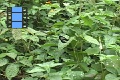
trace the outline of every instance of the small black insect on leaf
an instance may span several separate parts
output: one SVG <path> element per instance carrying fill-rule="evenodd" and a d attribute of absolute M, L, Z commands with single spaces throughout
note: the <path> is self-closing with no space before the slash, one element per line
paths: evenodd
<path fill-rule="evenodd" d="M 59 38 L 62 43 L 66 43 L 69 39 L 64 38 L 66 37 L 60 36 L 59 37 Z"/>

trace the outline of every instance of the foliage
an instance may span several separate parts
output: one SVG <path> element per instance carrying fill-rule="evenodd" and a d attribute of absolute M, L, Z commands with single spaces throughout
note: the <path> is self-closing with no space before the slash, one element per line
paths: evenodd
<path fill-rule="evenodd" d="M 120 26 L 120 4 L 119 0 L 64 0 L 63 3 L 58 0 L 51 0 L 51 2 L 47 2 L 47 0 L 0 0 L 0 80 L 57 80 L 113 80 L 120 80 Z M 13 7 L 15 6 L 23 6 L 28 8 L 28 13 L 29 17 L 28 22 L 28 28 L 24 29 L 8 29 L 6 25 L 6 7 Z M 58 36 L 62 36 L 68 39 L 64 44 Z"/>

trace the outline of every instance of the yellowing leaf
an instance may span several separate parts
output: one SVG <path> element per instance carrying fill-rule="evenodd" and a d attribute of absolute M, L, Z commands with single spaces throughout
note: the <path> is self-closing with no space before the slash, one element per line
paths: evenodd
<path fill-rule="evenodd" d="M 14 39 L 17 40 L 21 39 L 21 37 L 22 33 L 20 29 L 12 29 L 12 34 Z"/>

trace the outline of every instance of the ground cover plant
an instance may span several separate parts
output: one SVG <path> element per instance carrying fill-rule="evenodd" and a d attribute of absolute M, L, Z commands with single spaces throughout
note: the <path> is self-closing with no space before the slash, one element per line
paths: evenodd
<path fill-rule="evenodd" d="M 120 80 L 120 21 L 120 0 L 0 0 L 0 80 Z M 6 19 L 6 11 L 7 7 L 13 7 L 16 6 L 28 7 L 28 28 L 24 29 L 11 29 L 7 28 Z"/>

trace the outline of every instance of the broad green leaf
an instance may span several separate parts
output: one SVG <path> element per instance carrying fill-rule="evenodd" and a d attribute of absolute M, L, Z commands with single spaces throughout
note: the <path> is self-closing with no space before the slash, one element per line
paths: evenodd
<path fill-rule="evenodd" d="M 107 58 L 106 56 L 106 60 L 104 62 L 105 66 L 110 67 L 115 67 L 113 68 L 118 69 L 120 66 L 120 58 L 117 56 L 111 56 Z"/>
<path fill-rule="evenodd" d="M 33 55 L 29 56 L 28 60 L 31 61 L 33 61 Z"/>
<path fill-rule="evenodd" d="M 58 8 L 59 8 L 59 3 L 53 3 L 52 2 L 51 7 Z"/>
<path fill-rule="evenodd" d="M 104 14 L 105 15 L 112 17 L 115 17 L 116 16 L 114 12 L 110 11 L 105 11 Z"/>
<path fill-rule="evenodd" d="M 37 55 L 36 60 L 45 61 L 45 60 L 47 56 L 46 54 L 42 53 L 39 54 L 41 55 Z"/>
<path fill-rule="evenodd" d="M 29 74 L 32 76 L 30 77 L 43 77 L 44 73 L 42 72 L 38 72 L 36 73 Z"/>
<path fill-rule="evenodd" d="M 24 59 L 20 60 L 20 62 L 21 63 L 27 66 L 32 66 L 32 63 L 27 59 Z"/>
<path fill-rule="evenodd" d="M 13 59 L 15 59 L 17 56 L 17 54 L 15 53 L 6 53 L 6 55 Z"/>
<path fill-rule="evenodd" d="M 107 20 L 106 22 L 106 17 L 104 16 L 96 15 L 95 18 L 101 22 L 99 23 L 102 23 L 106 25 L 107 23 L 109 26 L 109 22 Z"/>
<path fill-rule="evenodd" d="M 51 61 L 52 62 L 48 62 L 41 64 L 35 64 L 45 69 L 47 72 L 48 74 L 50 71 L 51 66 L 52 67 L 56 67 L 57 66 L 62 65 L 62 63 L 55 63 Z"/>
<path fill-rule="evenodd" d="M 29 27 L 28 26 L 27 30 L 29 33 L 34 34 L 38 32 L 38 31 L 35 30 Z"/>
<path fill-rule="evenodd" d="M 18 72 L 19 72 L 19 68 L 17 64 L 12 64 L 14 63 L 10 64 L 9 64 L 6 69 L 5 72 L 6 77 L 10 80 L 14 77 L 17 76 Z"/>
<path fill-rule="evenodd" d="M 99 42 L 94 38 L 90 36 L 86 35 L 84 35 L 85 40 L 89 42 L 94 44 L 99 45 Z"/>
<path fill-rule="evenodd" d="M 59 8 L 57 9 L 51 9 L 48 14 L 48 17 L 52 17 L 62 10 L 63 9 Z"/>
<path fill-rule="evenodd" d="M 118 73 L 119 76 L 120 74 L 120 67 L 116 69 Z"/>
<path fill-rule="evenodd" d="M 46 43 L 42 46 L 40 46 L 44 48 L 47 47 L 56 46 L 56 44 L 54 43 Z"/>
<path fill-rule="evenodd" d="M 72 18 L 64 25 L 68 25 L 74 22 L 78 19 L 79 19 L 79 16 L 77 16 Z"/>
<path fill-rule="evenodd" d="M 38 80 L 38 78 L 28 77 L 24 77 L 26 78 L 22 78 L 22 80 Z"/>
<path fill-rule="evenodd" d="M 94 78 L 98 72 L 93 69 L 92 69 L 87 73 L 85 74 L 85 78 L 90 78 L 88 79 L 93 78 Z"/>
<path fill-rule="evenodd" d="M 98 54 L 100 51 L 101 50 L 97 47 L 93 48 L 89 48 L 84 51 L 86 51 L 88 55 L 94 54 Z"/>
<path fill-rule="evenodd" d="M 25 41 L 29 40 L 37 42 L 39 42 L 39 38 L 35 35 L 22 35 L 22 39 L 26 40 Z"/>
<path fill-rule="evenodd" d="M 113 74 L 117 74 L 117 70 L 113 67 L 106 67 L 106 70 L 112 73 Z"/>
<path fill-rule="evenodd" d="M 6 53 L 1 53 L 0 56 L 0 58 L 2 58 L 6 56 Z"/>
<path fill-rule="evenodd" d="M 7 59 L 3 58 L 1 59 L 0 60 L 0 67 L 6 65 L 9 61 Z"/>
<path fill-rule="evenodd" d="M 64 22 L 58 22 L 54 24 L 53 27 L 60 27 L 65 24 L 64 23 Z"/>
<path fill-rule="evenodd" d="M 46 70 L 40 67 L 37 67 L 37 66 L 33 68 L 32 69 L 27 71 L 29 73 L 31 73 L 42 72 Z"/>
<path fill-rule="evenodd" d="M 88 72 L 89 70 L 89 68 L 86 63 L 80 63 L 81 70 L 82 68 L 83 70 Z"/>
<path fill-rule="evenodd" d="M 39 38 L 38 37 L 34 35 L 33 37 L 32 35 L 27 38 L 35 42 L 39 42 Z"/>
<path fill-rule="evenodd" d="M 22 35 L 22 39 L 26 41 L 27 41 L 28 37 L 31 37 L 28 35 Z"/>
<path fill-rule="evenodd" d="M 0 35 L 1 35 L 8 31 L 10 29 L 2 29 L 4 30 L 0 31 Z"/>
<path fill-rule="evenodd" d="M 63 64 L 61 63 L 55 63 L 51 61 L 52 62 L 48 62 L 41 64 L 35 64 L 41 67 L 48 67 L 46 66 L 51 67 L 55 67 Z"/>
<path fill-rule="evenodd" d="M 97 64 L 96 62 L 96 64 L 92 64 L 91 66 L 94 70 L 98 71 L 102 71 L 101 64 Z"/>
<path fill-rule="evenodd" d="M 105 76 L 105 80 L 120 80 L 120 77 L 115 76 L 117 75 L 112 74 L 108 74 Z"/>
<path fill-rule="evenodd" d="M 50 73 L 49 77 L 46 79 L 51 80 L 63 80 L 61 75 L 58 73 Z"/>
<path fill-rule="evenodd" d="M 112 27 L 112 32 L 120 32 L 120 28 L 118 27 Z"/>
<path fill-rule="evenodd" d="M 35 35 L 39 36 L 37 35 L 42 36 L 46 36 L 47 34 L 43 32 L 39 31 L 38 30 L 35 34 Z"/>
<path fill-rule="evenodd" d="M 84 76 L 84 73 L 81 71 L 70 71 L 68 74 L 71 79 L 74 80 L 82 80 Z"/>
<path fill-rule="evenodd" d="M 37 14 L 37 10 L 33 9 L 31 10 L 33 11 L 31 11 L 34 16 L 36 12 Z"/>
<path fill-rule="evenodd" d="M 67 11 L 73 15 L 75 14 L 75 10 L 67 8 Z"/>
<path fill-rule="evenodd" d="M 51 6 L 48 4 L 44 4 L 46 5 L 42 5 L 39 10 L 46 9 L 51 9 Z"/>
<path fill-rule="evenodd" d="M 86 17 L 82 17 L 82 18 L 84 25 L 90 26 L 90 28 L 93 24 L 93 22 L 87 15 Z"/>
<path fill-rule="evenodd" d="M 1 18 L 4 19 L 0 21 L 0 23 L 4 26 L 2 27 L 6 28 L 6 22 L 5 24 L 6 17 Z"/>
<path fill-rule="evenodd" d="M 71 42 L 71 41 L 75 39 L 74 37 L 70 37 L 69 41 L 65 42 L 67 43 L 62 43 L 59 39 L 58 45 L 58 49 L 61 50 L 66 47 L 67 47 L 67 44 L 68 46 Z"/>
<path fill-rule="evenodd" d="M 42 48 L 47 50 L 47 51 L 51 48 L 49 47 L 56 46 L 56 47 L 58 46 L 54 43 L 46 43 L 40 47 L 42 47 Z"/>
<path fill-rule="evenodd" d="M 106 47 L 110 47 L 109 46 L 116 43 L 116 37 L 107 35 L 105 35 L 104 38 Z"/>
<path fill-rule="evenodd" d="M 119 1 L 117 0 L 105 0 L 103 1 L 107 4 L 113 4 L 114 2 L 115 1 Z"/>
<path fill-rule="evenodd" d="M 46 36 L 47 34 L 43 32 L 34 30 L 35 29 L 29 28 L 26 30 L 33 35 L 35 35 Z"/>

